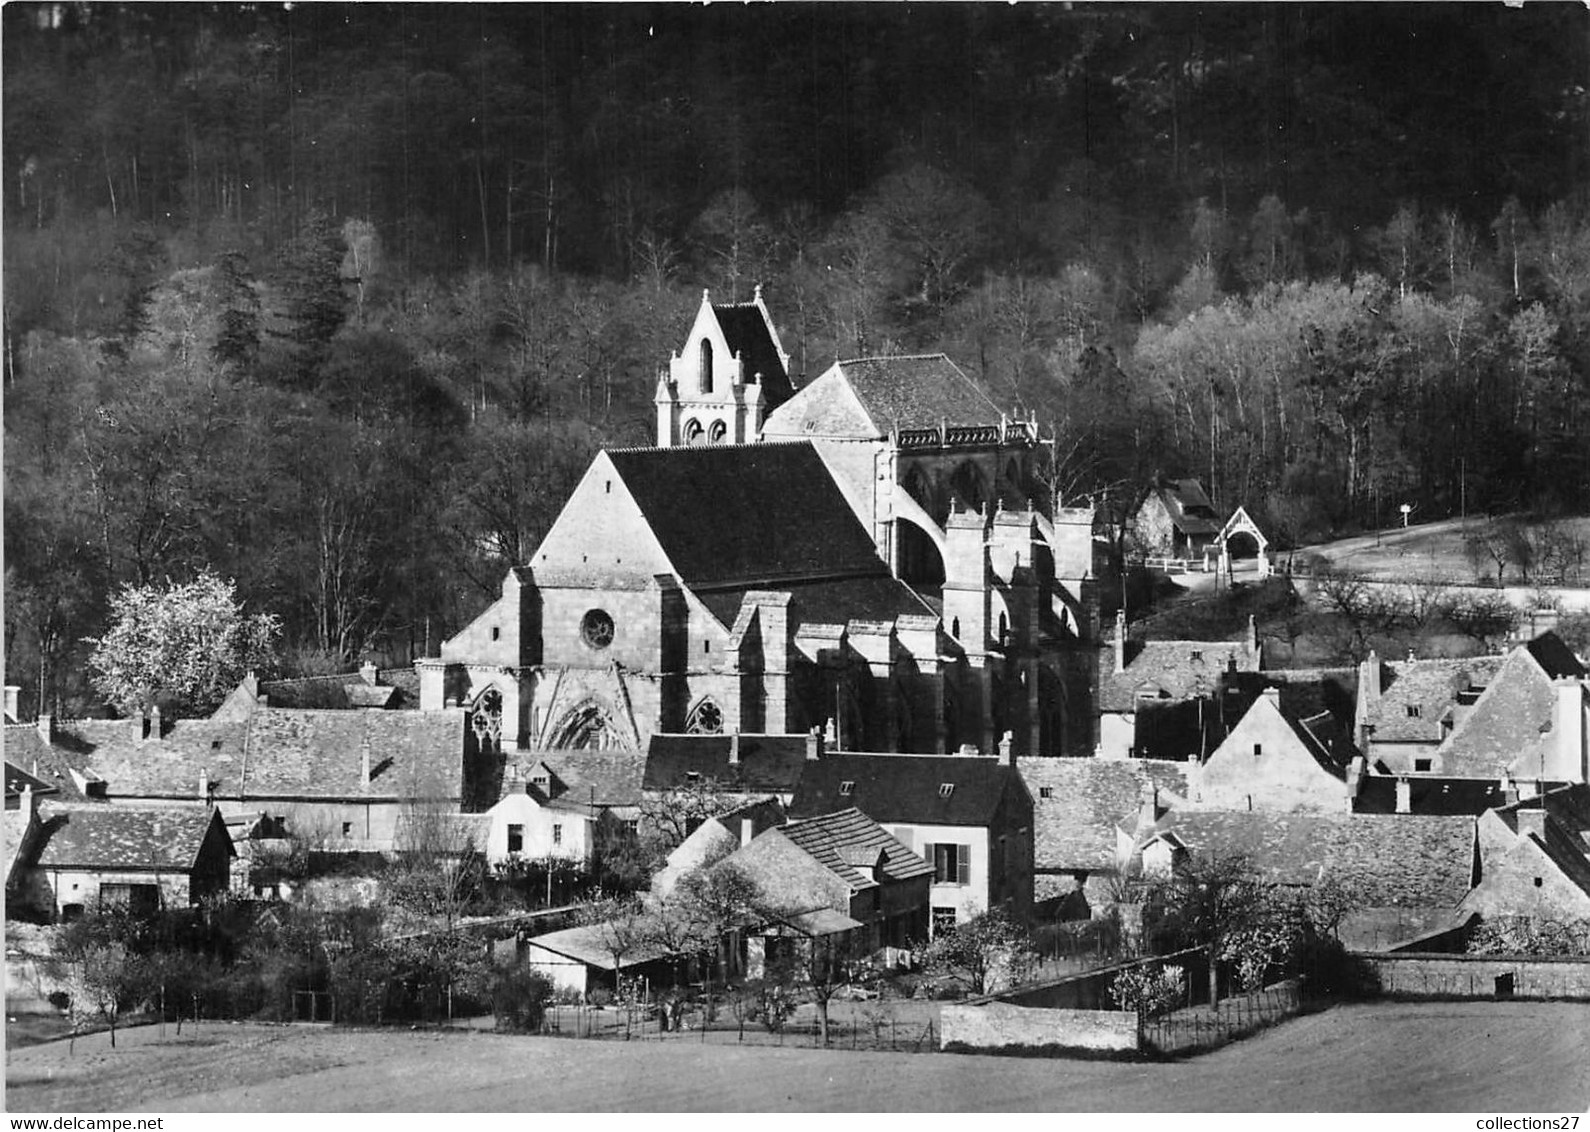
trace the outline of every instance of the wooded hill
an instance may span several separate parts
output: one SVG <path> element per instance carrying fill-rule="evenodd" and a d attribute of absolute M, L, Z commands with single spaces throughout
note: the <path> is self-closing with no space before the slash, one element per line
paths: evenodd
<path fill-rule="evenodd" d="M 702 288 L 743 300 L 761 283 L 800 379 L 856 354 L 944 350 L 1004 403 L 1055 431 L 1062 493 L 1127 490 L 1155 470 L 1204 478 L 1221 507 L 1242 503 L 1285 541 L 1385 522 L 1403 500 L 1424 510 L 1578 507 L 1590 496 L 1590 224 L 1590 14 L 1580 5 L 1496 5 L 711 5 L 9 5 L 4 8 L 6 655 L 25 707 L 89 708 L 80 662 L 115 586 L 214 569 L 235 579 L 251 606 L 280 613 L 300 668 L 340 667 L 372 647 L 395 658 L 429 649 L 481 607 L 507 565 L 527 556 L 598 444 L 649 442 L 656 373 L 683 335 Z"/>

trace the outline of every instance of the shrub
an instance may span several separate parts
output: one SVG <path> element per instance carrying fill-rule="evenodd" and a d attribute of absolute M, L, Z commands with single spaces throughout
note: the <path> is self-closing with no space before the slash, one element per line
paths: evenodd
<path fill-rule="evenodd" d="M 1145 963 L 1118 972 L 1110 984 L 1109 992 L 1112 1000 L 1122 1010 L 1134 1010 L 1142 1017 L 1150 1017 L 1169 1012 L 1184 1002 L 1187 994 L 1187 974 L 1185 968 L 1178 965 L 1163 966 Z"/>
<path fill-rule="evenodd" d="M 553 1000 L 553 985 L 543 974 L 523 964 L 490 965 L 477 978 L 471 992 L 490 1004 L 497 1031 L 524 1033 L 540 1030 L 547 1007 Z"/>

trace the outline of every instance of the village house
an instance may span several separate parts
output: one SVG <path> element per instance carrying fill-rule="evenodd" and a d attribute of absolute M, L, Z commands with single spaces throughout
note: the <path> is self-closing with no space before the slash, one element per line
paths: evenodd
<path fill-rule="evenodd" d="M 1479 880 L 1461 907 L 1489 919 L 1512 916 L 1528 917 L 1542 924 L 1590 919 L 1590 787 L 1578 783 L 1549 790 L 1532 798 L 1513 801 L 1483 813 L 1476 823 Z"/>
<path fill-rule="evenodd" d="M 1129 641 L 1124 612 L 1118 614 L 1113 645 L 1099 652 L 1097 686 L 1097 756 L 1104 758 L 1142 757 L 1180 760 L 1210 752 L 1247 705 L 1235 699 L 1239 690 L 1232 677 L 1260 672 L 1262 655 L 1253 619 L 1243 639 L 1222 641 Z"/>
<path fill-rule="evenodd" d="M 477 805 L 490 769 L 481 767 L 466 714 L 457 708 L 438 712 L 278 708 L 261 703 L 252 676 L 208 719 L 166 720 L 158 711 L 125 720 L 38 721 L 39 738 L 83 798 L 110 804 L 205 809 L 217 806 L 224 814 L 284 819 L 291 834 L 326 848 L 384 851 L 394 849 L 397 820 L 406 809 L 422 803 L 454 812 Z"/>
<path fill-rule="evenodd" d="M 647 749 L 652 734 L 803 734 L 815 727 L 831 732 L 833 748 L 931 752 L 992 743 L 1007 730 L 1021 752 L 1087 747 L 1089 670 L 1096 631 L 1096 570 L 1091 511 L 1056 509 L 1044 501 L 1036 425 L 1004 415 L 948 358 L 888 358 L 843 362 L 795 393 L 763 303 L 722 305 L 705 298 L 684 345 L 659 383 L 657 448 L 602 451 L 529 561 L 507 573 L 499 600 L 419 665 L 422 706 L 466 705 L 475 719 L 495 719 L 503 750 Z"/>
<path fill-rule="evenodd" d="M 1486 662 L 1411 661 L 1404 665 L 1383 665 L 1372 655 L 1362 667 L 1358 720 L 1370 775 L 1398 778 L 1517 784 L 1521 790 L 1538 790 L 1549 784 L 1585 782 L 1590 764 L 1590 695 L 1585 668 L 1555 633 L 1548 632 L 1510 651 L 1505 658 L 1487 658 Z"/>
<path fill-rule="evenodd" d="M 1290 714 L 1282 706 L 1282 688 L 1272 686 L 1264 689 L 1207 759 L 1189 758 L 1185 807 L 1216 810 L 1349 812 L 1362 770 L 1347 751 L 1333 751 L 1330 742 L 1334 720 L 1328 711 L 1307 719 Z"/>
<path fill-rule="evenodd" d="M 1300 892 L 1327 879 L 1347 886 L 1352 898 L 1338 932 L 1347 947 L 1381 949 L 1461 922 L 1461 905 L 1476 883 L 1475 819 L 1468 815 L 1428 816 L 1308 812 L 1220 811 L 1174 807 L 1138 839 L 1135 866 L 1144 877 L 1164 876 L 1200 861 L 1242 859 L 1266 882 Z"/>
<path fill-rule="evenodd" d="M 778 797 L 770 797 L 743 805 L 705 821 L 670 851 L 663 865 L 652 877 L 649 890 L 654 897 L 667 897 L 684 876 L 710 867 L 737 850 L 746 846 L 760 834 L 787 821 L 787 811 Z"/>
<path fill-rule="evenodd" d="M 1213 505 L 1202 484 L 1195 478 L 1175 479 L 1161 476 L 1155 478 L 1128 524 L 1128 541 L 1133 553 L 1145 556 L 1189 559 L 1201 557 L 1221 533 L 1222 525 Z"/>
<path fill-rule="evenodd" d="M 1137 837 L 1187 796 L 1188 763 L 1147 759 L 1124 760 L 1025 758 L 1017 760 L 1018 771 L 1033 801 L 1034 841 L 1034 895 L 1040 906 L 1053 901 L 1058 919 L 1081 919 L 1105 914 L 1116 904 L 1120 883 L 1128 876 Z"/>
<path fill-rule="evenodd" d="M 824 737 L 814 732 L 802 735 L 718 734 L 692 735 L 653 734 L 648 744 L 643 788 L 648 797 L 658 798 L 677 791 L 706 791 L 725 801 L 751 801 L 775 795 L 787 805 L 792 799 L 806 764 L 823 756 Z"/>
<path fill-rule="evenodd" d="M 900 842 L 932 864 L 931 931 L 935 935 L 999 905 L 1009 904 L 1016 916 L 1028 915 L 1033 893 L 1033 800 L 1011 762 L 1008 743 L 1003 743 L 998 756 L 981 756 L 972 748 L 958 755 L 834 754 L 808 763 L 790 807 L 793 818 L 811 817 L 852 806 L 884 826 Z"/>
<path fill-rule="evenodd" d="M 25 788 L 18 812 L 34 816 L 31 835 L 20 848 L 15 881 L 8 887 L 20 903 L 34 905 L 53 917 L 67 920 L 114 907 L 140 912 L 187 907 L 228 890 L 234 848 L 218 811 L 212 808 L 199 809 L 37 802 Z"/>

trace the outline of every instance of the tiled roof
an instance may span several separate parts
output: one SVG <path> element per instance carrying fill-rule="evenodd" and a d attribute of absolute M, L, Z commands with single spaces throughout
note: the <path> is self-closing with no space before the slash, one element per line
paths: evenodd
<path fill-rule="evenodd" d="M 1477 815 L 1506 802 L 1505 791 L 1495 779 L 1445 779 L 1437 777 L 1409 776 L 1407 780 L 1410 797 L 1409 812 L 1415 814 Z M 1392 814 L 1396 812 L 1396 776 L 1370 773 L 1362 778 L 1353 804 L 1354 812 L 1370 814 Z"/>
<path fill-rule="evenodd" d="M 464 711 L 456 709 L 432 712 L 396 712 L 282 709 L 260 709 L 242 719 L 174 721 L 165 725 L 160 739 L 140 739 L 139 721 L 82 721 L 61 725 L 62 742 L 77 747 L 85 766 L 107 781 L 110 795 L 196 797 L 200 772 L 206 773 L 213 798 L 223 799 L 274 797 L 334 798 L 339 797 L 461 797 L 464 754 Z M 362 783 L 364 751 L 368 750 L 372 777 L 367 789 Z"/>
<path fill-rule="evenodd" d="M 740 355 L 743 362 L 746 381 L 753 381 L 760 373 L 766 412 L 775 409 L 792 395 L 793 387 L 769 330 L 762 308 L 755 303 L 733 304 L 713 304 L 712 308 L 731 353 Z"/>
<path fill-rule="evenodd" d="M 1587 675 L 1586 670 L 1572 651 L 1555 632 L 1548 631 L 1523 646 L 1547 677 L 1553 679 L 1572 677 L 1582 679 Z"/>
<path fill-rule="evenodd" d="M 879 883 L 857 870 L 856 863 L 862 856 L 851 852 L 860 848 L 875 861 L 882 854 L 882 881 L 895 882 L 933 874 L 933 867 L 893 837 L 874 820 L 854 807 L 803 820 L 793 820 L 778 828 L 779 833 L 838 876 L 855 892 Z"/>
<path fill-rule="evenodd" d="M 954 426 L 999 424 L 1004 415 L 996 403 L 967 375 L 945 355 L 879 357 L 841 361 L 837 364 L 881 436 L 896 428 L 904 430 L 935 428 L 944 423 Z"/>
<path fill-rule="evenodd" d="M 603 970 L 615 970 L 613 951 L 604 941 L 604 934 L 600 925 L 581 925 L 533 937 L 527 941 L 554 953 Z M 620 962 L 625 969 L 664 957 L 667 953 L 667 946 L 647 937 L 643 931 L 634 934 L 633 944 L 624 950 Z"/>
<path fill-rule="evenodd" d="M 643 786 L 646 791 L 663 791 L 689 785 L 691 773 L 702 779 L 713 779 L 723 790 L 757 794 L 780 794 L 793 792 L 807 763 L 805 735 L 689 735 L 655 734 L 651 737 L 646 758 Z M 740 760 L 735 765 L 729 762 L 730 750 L 737 743 Z"/>
<path fill-rule="evenodd" d="M 1173 810 L 1156 824 L 1156 832 L 1173 832 L 1195 855 L 1220 858 L 1243 855 L 1260 874 L 1275 883 L 1307 885 L 1328 874 L 1351 884 L 1358 902 L 1365 907 L 1455 907 L 1471 889 L 1475 819 L 1468 815 L 1448 816 L 1277 813 Z"/>
<path fill-rule="evenodd" d="M 1214 535 L 1219 533 L 1221 526 L 1210 500 L 1199 481 L 1195 478 L 1173 479 L 1162 479 L 1154 486 L 1176 528 L 1189 535 Z"/>
<path fill-rule="evenodd" d="M 1373 727 L 1372 737 L 1378 741 L 1412 741 L 1438 742 L 1443 736 L 1441 720 L 1465 692 L 1487 684 L 1501 667 L 1503 659 L 1495 656 L 1461 659 L 1433 659 L 1381 664 L 1382 694 L 1373 704 L 1366 705 L 1365 723 Z"/>
<path fill-rule="evenodd" d="M 689 587 L 751 585 L 797 579 L 887 575 L 887 566 L 810 442 L 688 448 L 611 450 L 607 453 L 681 580 Z"/>
<path fill-rule="evenodd" d="M 39 867 L 67 869 L 157 869 L 188 870 L 194 866 L 211 826 L 220 820 L 216 811 L 207 808 L 145 807 L 82 805 L 50 805 L 46 815 L 44 844 L 38 856 Z M 234 855 L 223 825 L 221 834 L 229 856 Z"/>
<path fill-rule="evenodd" d="M 537 761 L 544 761 L 566 788 L 560 796 L 601 807 L 637 807 L 642 801 L 646 756 L 643 752 L 623 750 L 534 751 L 520 757 L 521 766 L 531 766 Z"/>
<path fill-rule="evenodd" d="M 1520 778 L 1540 778 L 1545 756 L 1556 739 L 1552 732 L 1557 694 L 1551 683 L 1552 675 L 1539 663 L 1535 641 L 1512 651 L 1469 711 L 1439 747 L 1442 773 L 1455 777 L 1495 778 L 1508 771 Z M 1577 677 L 1584 672 L 1568 653 L 1571 668 L 1562 674 Z M 1548 644 L 1543 650 L 1556 672 L 1560 661 Z"/>
<path fill-rule="evenodd" d="M 81 760 L 78 753 L 46 743 L 35 724 L 5 725 L 3 736 L 5 761 L 12 764 L 47 783 L 57 792 L 53 797 L 60 801 L 83 800 L 84 796 L 70 773 L 73 769 L 82 770 Z"/>
<path fill-rule="evenodd" d="M 789 621 L 792 631 L 808 623 L 845 623 L 853 619 L 888 622 L 905 615 L 936 616 L 931 607 L 904 583 L 884 573 L 867 577 L 851 577 L 832 580 L 784 583 L 777 588 L 790 594 Z M 746 593 L 765 586 L 738 585 L 730 587 L 697 588 L 693 591 L 723 625 L 734 626 Z"/>
<path fill-rule="evenodd" d="M 1162 805 L 1168 802 L 1166 795 L 1186 795 L 1186 764 L 1143 759 L 1018 758 L 1018 770 L 1034 800 L 1034 859 L 1037 870 L 1114 869 L 1117 856 L 1117 827 L 1124 827 L 1129 836 L 1134 833 L 1137 817 L 1143 804 L 1160 792 Z"/>
<path fill-rule="evenodd" d="M 1116 673 L 1114 647 L 1108 645 L 1100 651 L 1099 711 L 1115 713 L 1135 712 L 1141 695 L 1142 699 L 1185 700 L 1200 694 L 1216 694 L 1233 658 L 1238 671 L 1256 672 L 1260 658 L 1248 639 L 1219 641 L 1126 641 L 1124 670 Z"/>
<path fill-rule="evenodd" d="M 4 765 L 5 793 L 7 799 L 20 795 L 24 789 L 30 789 L 37 795 L 56 793 L 58 789 L 49 782 L 24 770 L 7 760 Z"/>
<path fill-rule="evenodd" d="M 375 686 L 366 683 L 359 672 L 261 682 L 259 693 L 267 697 L 272 708 L 347 709 L 367 707 L 392 709 L 399 708 L 418 710 L 418 675 L 410 668 L 380 670 Z"/>
<path fill-rule="evenodd" d="M 806 766 L 789 808 L 793 816 L 814 816 L 853 806 L 877 822 L 953 826 L 988 826 L 1008 791 L 1023 789 L 1014 768 L 991 757 L 958 755 L 828 754 Z"/>

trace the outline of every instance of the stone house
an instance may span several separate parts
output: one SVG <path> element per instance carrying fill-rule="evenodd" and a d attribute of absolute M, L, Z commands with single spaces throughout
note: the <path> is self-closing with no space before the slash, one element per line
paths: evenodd
<path fill-rule="evenodd" d="M 1189 771 L 1188 763 L 1146 759 L 1125 760 L 1018 758 L 1017 769 L 1033 801 L 1034 841 L 1034 893 L 1036 901 L 1057 901 L 1058 919 L 1076 919 L 1105 914 L 1116 902 L 1119 882 L 1128 876 L 1137 836 L 1185 798 Z"/>
<path fill-rule="evenodd" d="M 1281 688 L 1268 687 L 1256 698 L 1219 746 L 1204 761 L 1189 760 L 1185 805 L 1201 809 L 1267 811 L 1312 811 L 1342 813 L 1350 811 L 1362 768 L 1332 752 L 1324 726 L 1332 722 L 1329 714 L 1311 719 L 1300 719 L 1283 710 Z"/>
<path fill-rule="evenodd" d="M 1355 724 L 1359 745 L 1371 772 L 1401 775 L 1434 773 L 1436 750 L 1471 709 L 1504 662 L 1502 657 L 1384 661 L 1372 652 L 1360 666 Z"/>
<path fill-rule="evenodd" d="M 1590 800 L 1590 789 L 1583 784 L 1573 784 L 1494 808 L 1481 815 L 1476 824 L 1479 881 L 1463 902 L 1463 909 L 1490 919 L 1506 916 L 1524 916 L 1540 921 L 1590 920 Z"/>
<path fill-rule="evenodd" d="M 800 735 L 723 734 L 709 735 L 653 735 L 648 744 L 643 788 L 648 796 L 657 797 L 672 791 L 707 789 L 721 799 L 748 802 L 775 796 L 787 805 L 792 799 L 806 764 L 823 756 L 824 738 L 816 732 Z"/>
<path fill-rule="evenodd" d="M 1098 657 L 1096 755 L 1105 758 L 1139 757 L 1180 760 L 1211 751 L 1247 704 L 1238 700 L 1238 685 L 1233 678 L 1259 673 L 1263 656 L 1253 620 L 1241 641 L 1128 641 L 1124 614 L 1118 614 L 1113 647 L 1104 648 Z"/>
<path fill-rule="evenodd" d="M 1161 476 L 1154 480 L 1128 524 L 1128 543 L 1136 554 L 1157 557 L 1195 558 L 1201 556 L 1220 534 L 1222 525 L 1208 494 L 1196 478 L 1175 479 Z"/>
<path fill-rule="evenodd" d="M 194 809 L 47 803 L 38 811 L 39 829 L 23 866 L 32 880 L 19 888 L 25 899 L 43 896 L 50 914 L 69 920 L 86 913 L 120 906 L 137 911 L 187 907 L 228 890 L 233 847 L 220 813 L 214 808 Z"/>
<path fill-rule="evenodd" d="M 973 750 L 956 755 L 836 754 L 808 763 L 789 809 L 793 818 L 810 817 L 852 806 L 884 826 L 894 837 L 932 865 L 931 933 L 948 929 L 996 906 L 1008 903 L 1018 917 L 1029 913 L 1033 894 L 1033 800 L 1010 758 L 1008 745 L 1002 745 L 1000 756 L 980 756 Z"/>
<path fill-rule="evenodd" d="M 1462 903 L 1476 883 L 1476 820 L 1470 815 L 1381 815 L 1311 812 L 1214 811 L 1179 808 L 1172 809 L 1137 840 L 1134 867 L 1145 877 L 1164 876 L 1197 860 L 1244 858 L 1264 881 L 1300 891 L 1327 878 L 1351 887 L 1353 903 L 1339 928 L 1340 939 L 1350 947 L 1380 949 L 1460 922 Z"/>
<path fill-rule="evenodd" d="M 710 867 L 751 842 L 762 833 L 787 821 L 785 805 L 776 796 L 749 803 L 705 821 L 669 853 L 664 864 L 652 878 L 649 890 L 653 896 L 666 897 L 687 874 Z"/>

